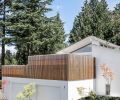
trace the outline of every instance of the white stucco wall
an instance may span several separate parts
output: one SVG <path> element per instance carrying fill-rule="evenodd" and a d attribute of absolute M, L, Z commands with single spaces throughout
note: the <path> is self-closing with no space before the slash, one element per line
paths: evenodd
<path fill-rule="evenodd" d="M 78 100 L 80 97 L 79 92 L 78 94 L 77 88 L 82 87 L 86 88 L 85 89 L 85 93 L 84 97 L 85 96 L 87 95 L 89 91 L 93 90 L 93 84 L 94 80 L 89 80 L 73 81 L 65 81 L 49 80 L 34 79 L 22 78 L 17 78 L 7 77 L 3 77 L 3 80 L 8 80 L 9 82 L 7 86 L 5 87 L 4 92 L 4 96 L 7 97 L 7 100 L 16 100 L 16 95 L 22 91 L 24 86 L 25 85 L 31 83 L 35 83 L 36 87 L 36 92 L 34 96 L 33 95 L 32 100 Z"/>
<path fill-rule="evenodd" d="M 8 80 L 9 82 L 7 86 L 5 87 L 4 92 L 4 96 L 7 97 L 7 100 L 16 100 L 16 95 L 22 91 L 25 84 L 34 83 L 36 84 L 36 92 L 32 99 L 33 100 L 68 100 L 68 85 L 67 83 L 69 82 L 65 81 L 49 80 L 34 79 L 22 78 L 17 78 L 7 77 L 3 77 L 3 80 Z"/>
<path fill-rule="evenodd" d="M 68 100 L 76 100 L 80 99 L 81 95 L 79 95 L 79 93 L 77 89 L 77 88 L 81 87 L 85 88 L 84 91 L 84 92 L 83 96 L 87 96 L 90 91 L 94 90 L 94 86 L 93 85 L 94 81 L 92 78 L 91 80 L 87 80 L 73 81 L 68 81 Z"/>
<path fill-rule="evenodd" d="M 115 78 L 112 82 L 111 87 L 111 95 L 114 96 L 120 96 L 120 51 L 113 49 L 106 48 L 98 46 L 94 46 L 93 44 L 92 50 L 92 54 L 96 59 L 96 82 L 95 80 L 96 87 L 95 85 L 97 94 L 101 95 L 105 95 L 105 84 L 106 82 L 102 75 L 101 71 L 100 66 L 101 65 L 105 63 L 106 64 L 112 69 L 115 76 Z"/>

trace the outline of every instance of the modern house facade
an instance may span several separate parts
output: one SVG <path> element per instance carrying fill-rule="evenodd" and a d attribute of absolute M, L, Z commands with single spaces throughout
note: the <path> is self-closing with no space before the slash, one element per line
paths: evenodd
<path fill-rule="evenodd" d="M 111 85 L 111 91 L 110 95 L 113 96 L 120 96 L 120 86 L 119 88 L 120 80 L 120 72 L 119 68 L 120 64 L 120 47 L 111 43 L 105 41 L 97 38 L 93 36 L 90 36 L 60 51 L 55 54 L 51 55 L 46 55 L 30 56 L 28 59 L 28 65 L 19 66 L 21 65 L 13 66 L 3 66 L 3 80 L 7 80 L 8 82 L 4 89 L 4 94 L 7 98 L 9 100 L 16 100 L 16 95 L 20 92 L 22 91 L 24 85 L 30 83 L 35 83 L 36 85 L 36 92 L 34 96 L 33 95 L 33 100 L 77 100 L 81 97 L 78 92 L 78 87 L 83 87 L 84 89 L 84 96 L 88 95 L 88 92 L 92 91 L 96 91 L 96 94 L 100 95 L 104 95 L 106 94 L 105 87 L 106 82 L 102 75 L 102 73 L 100 67 L 102 64 L 106 64 L 111 68 L 113 73 L 114 73 L 115 78 L 112 80 Z"/>
<path fill-rule="evenodd" d="M 107 64 L 112 70 L 114 74 L 115 78 L 112 82 L 111 85 L 111 96 L 120 96 L 120 90 L 119 86 L 120 82 L 120 73 L 119 75 L 120 71 L 119 67 L 120 65 L 120 47 L 111 43 L 108 42 L 100 39 L 93 36 L 89 37 L 87 37 L 87 38 L 74 44 L 69 47 L 62 50 L 56 53 L 59 53 L 57 54 L 70 53 L 84 55 L 92 55 L 90 56 L 95 57 L 95 67 L 96 77 L 94 81 L 94 92 L 95 90 L 97 94 L 101 95 L 105 95 L 105 86 L 106 82 L 102 75 L 100 67 L 103 64 Z"/>

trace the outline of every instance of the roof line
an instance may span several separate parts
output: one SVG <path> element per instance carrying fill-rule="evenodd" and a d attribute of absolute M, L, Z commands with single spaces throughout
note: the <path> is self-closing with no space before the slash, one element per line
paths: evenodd
<path fill-rule="evenodd" d="M 108 47 L 106 46 L 116 48 L 120 48 L 120 46 L 118 46 L 112 43 L 106 41 L 98 38 L 94 36 L 90 36 L 80 41 L 78 41 L 78 42 L 73 44 L 68 47 L 61 50 L 56 53 L 58 54 L 65 53 L 69 53 L 74 51 L 87 45 L 91 43 L 96 41 L 97 42 L 101 43 L 100 44 L 97 44 L 95 43 L 96 45 L 101 46 L 99 45 L 101 44 L 106 45 L 104 46 Z"/>

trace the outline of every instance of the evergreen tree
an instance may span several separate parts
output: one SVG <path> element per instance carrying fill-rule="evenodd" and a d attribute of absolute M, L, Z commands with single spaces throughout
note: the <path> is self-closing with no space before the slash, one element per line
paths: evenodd
<path fill-rule="evenodd" d="M 65 30 L 61 31 L 63 28 L 63 24 L 59 18 L 57 22 L 57 17 L 55 20 L 55 17 L 49 18 L 45 15 L 47 12 L 51 10 L 51 9 L 48 8 L 48 5 L 50 5 L 52 1 L 53 0 L 17 0 L 13 0 L 12 7 L 13 12 L 11 16 L 10 15 L 11 28 L 13 37 L 14 36 L 13 40 L 15 44 L 17 49 L 17 53 L 16 55 L 18 63 L 19 64 L 27 64 L 27 59 L 29 55 L 40 54 L 44 54 L 53 53 L 62 47 L 64 41 L 63 36 L 64 38 L 64 31 Z M 59 45 L 58 47 L 55 45 Z M 56 28 L 53 27 L 57 26 L 56 27 Z"/>
<path fill-rule="evenodd" d="M 112 20 L 112 24 L 113 28 L 112 31 L 114 36 L 113 36 L 111 41 L 116 44 L 119 45 L 120 45 L 120 3 L 118 4 L 116 5 L 118 6 L 116 6 L 114 11 L 113 12 L 111 22 Z"/>
<path fill-rule="evenodd" d="M 10 50 L 6 50 L 5 57 L 5 65 L 16 65 L 17 63 L 16 58 L 16 54 L 15 53 L 11 53 L 11 51 Z"/>
<path fill-rule="evenodd" d="M 71 29 L 70 35 L 69 42 L 72 43 L 79 41 L 79 40 L 92 35 L 98 37 L 102 39 L 109 40 L 113 35 L 111 31 L 111 23 L 110 21 L 111 17 L 109 16 L 110 14 L 109 10 L 108 12 L 107 4 L 105 0 L 97 1 L 99 0 L 90 0 L 90 2 L 86 2 L 88 1 L 86 0 L 84 4 L 84 7 L 82 8 L 82 12 L 80 12 L 78 16 L 76 16 L 73 26 L 72 31 Z"/>
<path fill-rule="evenodd" d="M 92 18 L 91 12 L 92 10 L 90 6 L 87 1 L 88 0 L 86 0 L 83 9 L 82 7 L 82 12 L 80 12 L 78 16 L 77 15 L 73 24 L 73 27 L 70 33 L 69 43 L 70 41 L 70 43 L 74 43 L 82 39 L 83 38 L 84 38 L 89 35 L 91 35 L 91 33 L 94 34 L 92 32 L 90 23 L 92 23 L 91 16 Z"/>
<path fill-rule="evenodd" d="M 8 65 L 12 64 L 12 52 L 11 54 L 10 50 L 6 50 L 5 57 L 5 64 Z"/>
<path fill-rule="evenodd" d="M 64 27 L 64 24 L 60 18 L 60 14 L 58 12 L 57 14 L 54 18 L 54 24 L 53 28 L 55 35 L 53 35 L 54 37 L 54 41 L 57 41 L 53 43 L 55 44 L 53 44 L 54 46 L 54 50 L 51 51 L 55 51 L 52 53 L 56 53 L 55 52 L 60 50 L 61 49 L 65 47 L 65 43 L 63 43 L 65 40 L 65 31 L 63 25 Z"/>
<path fill-rule="evenodd" d="M 6 21 L 7 17 L 7 16 L 10 12 L 11 0 L 0 0 L 0 43 L 2 46 L 1 60 L 1 64 L 4 65 L 5 63 L 5 44 L 7 44 L 9 39 L 7 38 L 6 37 L 7 34 L 9 33 L 7 28 L 8 22 Z"/>
<path fill-rule="evenodd" d="M 101 2 L 99 4 L 98 9 L 98 13 L 97 14 L 99 19 L 98 22 L 98 29 L 96 33 L 97 34 L 99 35 L 95 35 L 98 37 L 105 40 L 110 41 L 111 41 L 112 36 L 113 38 L 112 27 L 111 16 L 112 18 L 111 13 L 112 12 L 108 11 L 108 6 L 105 0 L 101 0 Z"/>
<path fill-rule="evenodd" d="M 46 19 L 49 20 L 45 22 L 47 23 L 44 23 L 43 27 L 39 27 L 41 28 L 41 32 L 40 30 L 37 34 L 36 32 L 35 38 L 34 36 L 35 41 L 33 41 L 34 47 L 33 54 L 49 54 L 54 53 L 59 50 L 63 48 L 65 46 L 63 42 L 64 42 L 65 38 L 64 35 L 65 31 L 64 33 L 63 23 L 60 18 L 59 14 L 57 14 L 57 15 L 49 19 L 50 20 Z"/>

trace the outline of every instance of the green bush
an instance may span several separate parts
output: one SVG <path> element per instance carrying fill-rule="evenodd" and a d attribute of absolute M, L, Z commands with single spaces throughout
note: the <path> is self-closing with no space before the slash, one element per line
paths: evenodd
<path fill-rule="evenodd" d="M 97 96 L 94 98 L 90 96 L 87 97 L 79 99 L 80 100 L 120 100 L 120 97 L 115 97 L 103 96 Z"/>

